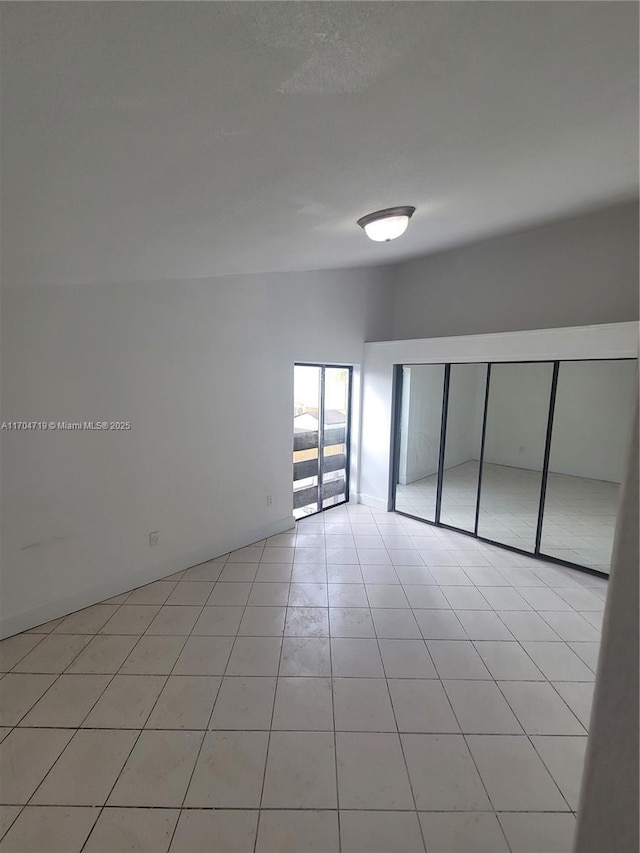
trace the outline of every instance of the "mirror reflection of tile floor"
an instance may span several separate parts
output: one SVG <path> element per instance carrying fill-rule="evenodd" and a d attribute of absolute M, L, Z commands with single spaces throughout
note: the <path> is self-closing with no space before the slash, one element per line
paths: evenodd
<path fill-rule="evenodd" d="M 619 484 L 549 472 L 541 549 L 545 554 L 605 572 L 609 571 L 619 492 Z M 484 466 L 479 531 L 480 535 L 520 549 L 533 551 L 535 540 L 541 477 L 539 472 L 488 463 Z M 479 463 L 470 461 L 444 471 L 441 522 L 471 531 L 475 521 L 475 509 Z M 397 485 L 396 508 L 402 512 L 432 520 L 435 510 L 436 474 L 407 485 Z"/>
<path fill-rule="evenodd" d="M 383 851 L 387 853 L 570 851 L 584 753 L 607 582 L 597 577 L 539 561 L 395 514 L 346 505 L 298 522 L 297 529 L 191 568 L 0 642 L 0 851 L 228 853 L 233 850 Z"/>

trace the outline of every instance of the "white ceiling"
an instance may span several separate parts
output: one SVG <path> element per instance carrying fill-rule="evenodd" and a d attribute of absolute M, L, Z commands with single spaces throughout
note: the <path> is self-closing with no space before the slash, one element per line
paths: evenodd
<path fill-rule="evenodd" d="M 386 263 L 532 223 L 633 197 L 637 194 L 638 94 L 638 4 L 630 2 L 271 2 L 3 3 L 3 264 L 6 283 L 122 281 L 205 277 L 222 274 Z M 395 204 L 414 204 L 418 209 L 405 236 L 388 245 L 369 242 L 354 221 L 365 213 Z"/>

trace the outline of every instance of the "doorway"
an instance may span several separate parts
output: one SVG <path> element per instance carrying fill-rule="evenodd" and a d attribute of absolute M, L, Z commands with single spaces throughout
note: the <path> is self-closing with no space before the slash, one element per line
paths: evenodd
<path fill-rule="evenodd" d="M 294 364 L 293 461 L 293 515 L 298 519 L 347 502 L 349 493 L 350 420 L 352 377 L 352 368 L 346 365 Z"/>

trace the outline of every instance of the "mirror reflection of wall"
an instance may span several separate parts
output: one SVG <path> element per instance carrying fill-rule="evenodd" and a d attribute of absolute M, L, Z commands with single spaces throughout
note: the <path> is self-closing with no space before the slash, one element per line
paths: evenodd
<path fill-rule="evenodd" d="M 631 411 L 636 365 L 636 360 L 560 362 L 554 416 L 540 551 L 544 554 L 609 573 L 611 554 Z"/>
<path fill-rule="evenodd" d="M 559 361 L 550 443 L 547 447 L 554 362 L 453 363 L 449 367 L 447 412 L 438 522 L 509 547 L 608 573 L 612 548 L 637 366 L 637 359 Z M 403 365 L 395 509 L 427 521 L 436 523 L 443 398 L 446 370 L 444 364 Z M 549 454 L 542 520 L 538 529 L 546 448 Z"/>
<path fill-rule="evenodd" d="M 441 364 L 403 365 L 402 392 L 400 419 L 400 440 L 395 508 L 401 512 L 431 521 L 435 521 L 437 478 L 439 459 L 445 366 Z"/>
<path fill-rule="evenodd" d="M 475 526 L 478 482 L 486 385 L 487 365 L 478 363 L 452 364 L 450 373 L 445 450 L 440 522 L 473 533 Z"/>
<path fill-rule="evenodd" d="M 527 363 L 495 363 L 491 365 L 478 525 L 478 536 L 533 553 L 535 547 L 553 370 L 553 364 L 549 362 Z"/>

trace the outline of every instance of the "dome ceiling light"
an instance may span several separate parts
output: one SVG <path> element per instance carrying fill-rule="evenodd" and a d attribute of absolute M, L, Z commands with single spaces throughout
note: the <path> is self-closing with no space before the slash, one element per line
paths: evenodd
<path fill-rule="evenodd" d="M 409 221 L 416 208 L 412 206 L 399 206 L 374 212 L 361 217 L 357 222 L 364 230 L 370 239 L 378 242 L 389 241 L 400 236 L 406 231 Z"/>

